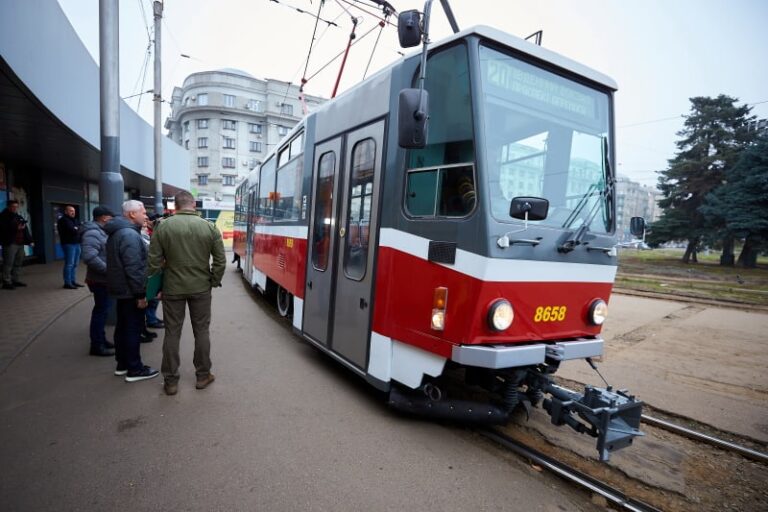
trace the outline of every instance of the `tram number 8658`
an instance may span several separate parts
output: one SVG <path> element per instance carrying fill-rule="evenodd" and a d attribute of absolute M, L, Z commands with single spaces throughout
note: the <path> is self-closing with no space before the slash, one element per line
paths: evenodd
<path fill-rule="evenodd" d="M 562 321 L 566 318 L 567 306 L 540 306 L 535 309 L 534 322 L 551 322 Z"/>

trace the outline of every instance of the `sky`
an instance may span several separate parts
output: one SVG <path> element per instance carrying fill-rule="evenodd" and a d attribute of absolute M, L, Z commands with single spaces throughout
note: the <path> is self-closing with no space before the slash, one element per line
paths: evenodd
<path fill-rule="evenodd" d="M 543 29 L 542 46 L 612 77 L 620 86 L 615 98 L 618 172 L 646 185 L 655 186 L 659 172 L 675 154 L 677 135 L 690 108 L 690 97 L 726 94 L 753 106 L 753 115 L 768 118 L 768 0 L 493 0 L 449 0 L 460 29 L 485 24 L 522 38 Z M 321 8 L 318 0 L 165 0 L 162 28 L 162 97 L 170 102 L 171 93 L 190 73 L 223 68 L 239 68 L 258 78 L 270 78 L 299 84 L 303 76 L 311 77 L 304 88 L 308 94 L 330 98 L 341 63 L 341 57 L 322 68 L 345 49 L 352 26 L 351 16 L 358 18 L 356 43 L 351 49 L 339 87 L 340 92 L 401 57 L 395 26 L 378 27 L 380 13 L 366 0 L 325 0 Z M 153 55 L 145 65 L 153 21 L 151 0 L 120 0 L 120 95 L 151 124 L 153 119 L 151 95 L 139 93 L 153 88 Z M 88 50 L 98 63 L 98 0 L 57 0 Z M 452 33 L 438 0 L 433 1 L 430 39 L 436 42 Z M 397 10 L 423 9 L 423 1 L 389 0 Z M 318 22 L 311 54 L 307 60 L 318 8 L 322 19 L 333 23 Z M 170 106 L 163 105 L 163 120 L 170 114 Z"/>

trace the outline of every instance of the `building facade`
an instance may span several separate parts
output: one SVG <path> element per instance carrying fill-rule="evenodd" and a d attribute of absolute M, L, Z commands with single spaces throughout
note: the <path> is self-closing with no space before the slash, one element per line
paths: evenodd
<path fill-rule="evenodd" d="M 628 177 L 619 175 L 616 182 L 617 202 L 616 206 L 617 222 L 617 232 L 620 242 L 627 242 L 635 238 L 630 232 L 630 218 L 635 217 L 643 217 L 647 223 L 652 223 L 660 217 L 661 211 L 658 204 L 661 194 L 657 189 L 631 181 Z"/>
<path fill-rule="evenodd" d="M 225 69 L 214 71 L 195 73 L 186 78 L 182 87 L 176 87 L 173 92 L 171 106 L 172 112 L 165 125 L 171 139 L 188 149 L 190 189 L 198 200 L 211 200 L 223 205 L 234 204 L 235 187 L 253 168 L 261 163 L 268 153 L 303 116 L 303 106 L 299 99 L 299 87 L 286 82 L 270 79 L 260 80 L 240 70 Z M 319 97 L 305 96 L 306 107 L 311 111 L 326 100 Z"/>

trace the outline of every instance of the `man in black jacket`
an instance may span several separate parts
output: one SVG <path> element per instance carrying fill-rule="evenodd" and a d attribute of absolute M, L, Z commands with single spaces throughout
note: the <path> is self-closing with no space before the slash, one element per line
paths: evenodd
<path fill-rule="evenodd" d="M 10 200 L 5 208 L 0 214 L 0 244 L 2 248 L 3 263 L 2 270 L 2 289 L 13 290 L 17 287 L 23 287 L 27 285 L 20 281 L 20 272 L 25 257 L 24 246 L 33 244 L 25 219 L 18 214 L 18 201 Z"/>
<path fill-rule="evenodd" d="M 117 299 L 117 319 L 114 339 L 117 364 L 115 375 L 120 376 L 125 375 L 126 383 L 149 379 L 158 376 L 158 371 L 142 363 L 140 352 L 140 336 L 144 323 L 144 310 L 147 306 L 145 283 L 147 262 L 147 249 L 140 232 L 146 218 L 146 211 L 142 202 L 134 200 L 129 200 L 122 204 L 122 216 L 114 218 L 103 227 L 108 235 L 107 246 L 107 287 L 109 295 Z"/>
<path fill-rule="evenodd" d="M 60 241 L 65 257 L 65 262 L 63 270 L 64 289 L 75 289 L 85 286 L 76 282 L 76 272 L 79 262 L 81 249 L 80 244 L 80 222 L 76 215 L 76 211 L 73 205 L 67 205 L 64 210 L 64 214 L 57 222 L 57 227 Z"/>
<path fill-rule="evenodd" d="M 82 258 L 87 266 L 86 284 L 93 295 L 94 303 L 90 324 L 90 355 L 97 356 L 114 356 L 114 345 L 107 340 L 105 332 L 105 326 L 110 307 L 110 302 L 107 289 L 107 258 L 106 245 L 108 236 L 103 227 L 115 216 L 108 208 L 100 206 L 93 209 L 93 221 L 84 223 L 82 229 L 81 240 Z"/>

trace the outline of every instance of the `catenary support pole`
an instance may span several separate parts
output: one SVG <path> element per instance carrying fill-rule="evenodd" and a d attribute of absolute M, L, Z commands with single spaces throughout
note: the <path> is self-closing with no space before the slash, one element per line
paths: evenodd
<path fill-rule="evenodd" d="M 163 4 L 159 1 L 153 2 L 154 16 L 154 123 L 154 156 L 155 178 L 155 213 L 160 214 L 164 214 L 162 183 L 163 176 L 162 169 L 162 143 L 161 108 L 162 104 L 161 83 L 161 24 L 163 8 Z"/>
<path fill-rule="evenodd" d="M 108 207 L 118 214 L 121 210 L 123 200 L 124 182 L 120 170 L 119 66 L 119 21 L 118 0 L 100 0 L 99 5 L 100 80 L 100 119 L 101 165 L 99 188 L 100 204 Z"/>

